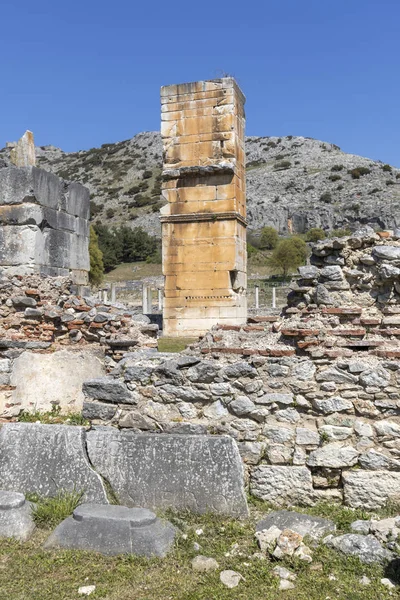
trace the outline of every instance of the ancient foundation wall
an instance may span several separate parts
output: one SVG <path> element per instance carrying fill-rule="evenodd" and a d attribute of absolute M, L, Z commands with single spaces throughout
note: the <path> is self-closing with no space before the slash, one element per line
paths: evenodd
<path fill-rule="evenodd" d="M 95 423 L 107 422 L 124 430 L 188 434 L 224 434 L 236 439 L 246 469 L 251 493 L 275 504 L 312 504 L 321 500 L 343 501 L 350 506 L 374 508 L 400 498 L 400 308 L 398 286 L 400 271 L 400 241 L 395 238 L 380 238 L 369 228 L 351 237 L 321 242 L 314 247 L 310 266 L 300 268 L 301 279 L 295 283 L 289 297 L 290 303 L 282 315 L 250 318 L 247 325 L 216 325 L 186 355 L 134 354 L 124 356 L 106 383 L 86 382 L 83 389 L 85 396 L 84 413 Z"/>
<path fill-rule="evenodd" d="M 48 411 L 58 407 L 63 413 L 80 412 L 83 403 L 82 384 L 88 377 L 100 377 L 106 373 L 108 365 L 113 366 L 115 360 L 132 347 L 157 347 L 157 326 L 137 321 L 134 316 L 122 306 L 102 301 L 87 294 L 77 294 L 77 286 L 68 278 L 36 275 L 18 276 L 7 276 L 3 274 L 0 278 L 0 418 L 15 418 L 23 411 Z"/>
<path fill-rule="evenodd" d="M 77 183 L 67 183 L 55 175 L 35 167 L 10 167 L 0 167 L 0 267 L 3 273 L 14 275 L 25 275 L 37 272 L 54 276 L 71 276 L 76 283 L 86 284 L 90 267 L 88 247 L 89 241 L 89 211 L 90 197 L 88 189 Z"/>
<path fill-rule="evenodd" d="M 164 333 L 169 336 L 190 336 L 203 334 L 215 323 L 244 323 L 246 318 L 246 268 L 244 140 L 244 96 L 232 78 L 163 87 L 161 92 L 162 112 L 161 130 L 164 148 L 163 195 L 168 203 L 162 210 L 163 272 L 165 276 Z"/>

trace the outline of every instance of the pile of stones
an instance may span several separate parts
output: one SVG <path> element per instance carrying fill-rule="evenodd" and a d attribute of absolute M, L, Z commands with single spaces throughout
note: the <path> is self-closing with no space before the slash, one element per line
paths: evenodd
<path fill-rule="evenodd" d="M 111 304 L 90 296 L 87 289 L 82 290 L 85 295 L 77 295 L 77 287 L 66 277 L 48 277 L 41 275 L 17 276 L 11 277 L 3 274 L 0 278 L 0 332 L 2 348 L 43 348 L 55 343 L 62 345 L 70 344 L 101 343 L 117 348 L 138 346 L 156 347 L 157 326 L 150 325 L 145 317 L 141 316 L 137 322 L 134 314 L 121 304 Z"/>

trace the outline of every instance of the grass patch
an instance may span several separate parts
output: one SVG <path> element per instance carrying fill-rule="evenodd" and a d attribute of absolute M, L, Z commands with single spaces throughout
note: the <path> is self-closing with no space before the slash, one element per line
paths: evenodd
<path fill-rule="evenodd" d="M 144 261 L 139 262 L 125 263 L 120 264 L 114 269 L 105 275 L 105 282 L 129 281 L 138 280 L 145 277 L 162 275 L 162 265 L 160 264 L 148 263 Z"/>
<path fill-rule="evenodd" d="M 96 584 L 96 590 L 91 597 L 104 600 L 216 600 L 280 600 L 284 597 L 290 600 L 324 600 L 328 598 L 340 600 L 387 600 L 396 596 L 396 591 L 391 591 L 381 585 L 380 579 L 386 575 L 382 567 L 361 564 L 358 560 L 343 556 L 333 550 L 322 546 L 313 551 L 312 565 L 295 562 L 262 560 L 253 555 L 259 551 L 254 538 L 256 517 L 254 513 L 249 520 L 225 519 L 210 515 L 198 516 L 187 514 L 171 514 L 167 514 L 180 531 L 173 551 L 164 559 L 147 559 L 131 556 L 106 557 L 90 552 L 56 550 L 46 551 L 41 548 L 49 532 L 38 530 L 26 544 L 8 540 L 0 540 L 0 597 L 9 600 L 71 600 L 77 598 L 78 586 Z M 277 563 L 287 567 L 297 574 L 294 590 L 282 592 L 278 590 L 279 581 L 271 571 Z M 220 566 L 216 572 L 198 573 L 192 570 L 191 561 L 198 553 L 216 558 Z M 219 580 L 219 574 L 224 568 L 240 572 L 244 578 L 234 590 L 226 589 Z M 363 586 L 359 580 L 364 574 L 371 579 L 371 586 Z M 201 528 L 204 534 L 198 536 L 195 531 Z M 194 549 L 194 542 L 200 545 L 199 552 Z"/>
<path fill-rule="evenodd" d="M 161 352 L 166 352 L 177 353 L 181 352 L 186 349 L 187 346 L 197 341 L 199 339 L 197 338 L 178 337 L 174 338 L 166 337 L 161 337 L 158 341 L 158 350 Z"/>
<path fill-rule="evenodd" d="M 75 490 L 71 492 L 60 490 L 55 497 L 45 497 L 34 495 L 29 496 L 30 501 L 35 502 L 35 506 L 32 513 L 36 526 L 42 529 L 48 529 L 55 528 L 59 523 L 72 514 L 75 509 L 81 502 L 84 492 Z"/>
<path fill-rule="evenodd" d="M 81 413 L 75 413 L 61 414 L 61 409 L 57 406 L 52 409 L 51 411 L 43 412 L 35 410 L 32 412 L 22 411 L 17 420 L 18 422 L 31 423 L 39 422 L 43 424 L 62 424 L 80 426 L 86 426 L 90 424 L 88 420 L 83 417 Z"/>

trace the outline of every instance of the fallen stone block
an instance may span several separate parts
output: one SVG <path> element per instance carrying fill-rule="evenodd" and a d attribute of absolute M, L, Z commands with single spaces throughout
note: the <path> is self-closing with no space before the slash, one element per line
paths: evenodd
<path fill-rule="evenodd" d="M 175 529 L 171 523 L 160 520 L 149 510 L 141 508 L 130 508 L 123 506 L 91 504 L 83 504 L 76 508 L 72 516 L 64 520 L 54 531 L 47 540 L 45 544 L 45 548 L 63 548 L 95 551 L 105 555 L 132 554 L 143 556 L 165 556 L 172 545 L 175 537 Z"/>
<path fill-rule="evenodd" d="M 85 445 L 85 429 L 81 427 L 58 425 L 48 425 L 33 423 L 9 423 L 3 425 L 0 430 L 0 489 L 25 493 L 34 492 L 44 496 L 54 496 L 59 490 L 74 491 L 83 491 L 85 500 L 108 504 L 107 498 L 101 477 L 92 469 L 87 456 Z"/>
<path fill-rule="evenodd" d="M 280 511 L 273 511 L 256 524 L 256 531 L 262 531 L 274 526 L 282 530 L 289 529 L 299 534 L 304 537 L 309 535 L 312 539 L 317 540 L 331 532 L 336 531 L 336 526 L 333 521 L 323 518 L 300 513 L 293 511 L 282 510 Z"/>
<path fill-rule="evenodd" d="M 198 435 L 137 434 L 127 431 L 114 431 L 100 428 L 87 432 L 87 447 L 91 463 L 98 472 L 109 481 L 121 503 L 130 506 L 143 506 L 147 508 L 190 510 L 197 513 L 213 512 L 219 514 L 243 517 L 249 515 L 244 491 L 243 468 L 237 445 L 230 437 Z"/>
<path fill-rule="evenodd" d="M 394 555 L 383 547 L 376 538 L 372 535 L 346 534 L 341 536 L 335 537 L 331 535 L 325 538 L 324 542 L 327 546 L 335 549 L 346 555 L 354 556 L 358 557 L 361 562 L 368 563 L 372 563 L 377 562 L 383 564 L 391 560 Z"/>
<path fill-rule="evenodd" d="M 14 538 L 20 541 L 26 541 L 31 535 L 35 528 L 31 513 L 31 504 L 25 500 L 25 496 L 21 493 L 10 491 L 0 490 L 0 537 L 5 538 Z"/>

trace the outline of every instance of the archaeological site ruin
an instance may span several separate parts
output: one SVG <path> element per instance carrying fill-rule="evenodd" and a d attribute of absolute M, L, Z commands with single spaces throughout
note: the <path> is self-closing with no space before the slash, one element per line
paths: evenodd
<path fill-rule="evenodd" d="M 232 77 L 220 80 L 168 86 L 161 89 L 161 132 L 164 146 L 163 195 L 169 202 L 162 210 L 163 272 L 165 276 L 164 321 L 164 334 L 171 336 L 203 335 L 213 324 L 244 324 L 246 319 L 246 224 L 244 129 L 245 127 L 244 96 Z"/>
<path fill-rule="evenodd" d="M 138 534 L 135 543 L 142 553 L 163 555 L 175 536 L 171 527 L 160 524 L 151 510 L 169 508 L 245 518 L 248 514 L 247 493 L 278 506 L 313 505 L 324 500 L 374 510 L 400 498 L 400 230 L 380 232 L 366 226 L 345 237 L 328 238 L 311 245 L 311 258 L 294 279 L 284 309 L 265 307 L 247 313 L 244 135 L 244 97 L 233 78 L 163 87 L 161 92 L 164 163 L 162 192 L 168 203 L 161 213 L 165 288 L 162 335 L 197 337 L 182 353 L 159 352 L 157 348 L 158 326 L 130 307 L 101 297 L 86 284 L 88 271 L 89 191 L 82 185 L 64 180 L 36 167 L 19 147 L 14 164 L 0 165 L 0 417 L 0 490 L 25 494 L 35 492 L 51 496 L 61 489 L 83 489 L 85 501 L 103 505 L 91 516 L 82 508 L 51 536 L 48 546 L 79 547 L 92 516 L 106 536 L 110 535 L 103 508 L 117 499 L 124 509 L 111 508 L 120 521 L 148 527 L 152 545 L 160 534 L 163 546 L 146 546 Z M 58 408 L 61 414 L 79 413 L 82 425 L 18 422 L 22 415 Z M 133 529 L 123 543 L 132 548 Z M 81 535 L 78 546 L 72 546 L 76 535 Z M 108 553 L 115 552 L 111 537 Z"/>

